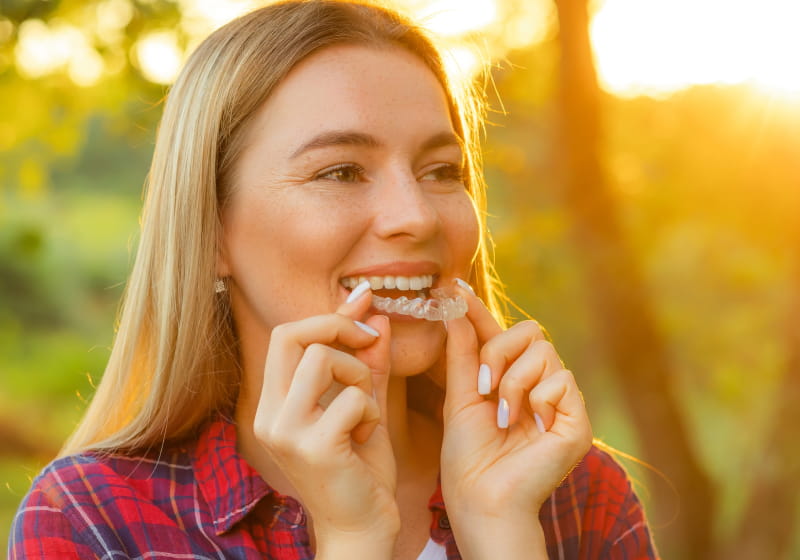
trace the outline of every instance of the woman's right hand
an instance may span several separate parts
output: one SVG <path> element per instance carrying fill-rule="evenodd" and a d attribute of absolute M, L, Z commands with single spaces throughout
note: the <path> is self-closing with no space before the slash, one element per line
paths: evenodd
<path fill-rule="evenodd" d="M 367 330 L 355 321 L 369 309 L 371 298 L 368 291 L 354 302 L 342 304 L 334 314 L 316 316 L 278 326 L 272 330 L 266 361 L 263 387 L 254 427 L 256 437 L 293 486 L 313 521 L 318 557 L 339 555 L 333 550 L 362 550 L 372 542 L 370 557 L 383 556 L 387 546 L 390 553 L 401 523 L 395 498 L 396 468 L 386 423 L 386 396 L 388 384 L 390 338 L 389 320 L 383 316 L 373 316 L 366 320 Z M 337 382 L 344 388 L 324 407 L 319 401 Z M 371 327 L 378 336 L 368 332 Z"/>

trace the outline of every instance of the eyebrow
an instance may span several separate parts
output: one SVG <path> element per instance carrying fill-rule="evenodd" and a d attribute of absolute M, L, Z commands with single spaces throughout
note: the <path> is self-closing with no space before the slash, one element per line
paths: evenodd
<path fill-rule="evenodd" d="M 380 147 L 384 144 L 374 136 L 356 131 L 343 130 L 323 132 L 302 145 L 291 154 L 290 158 L 294 159 L 308 151 L 329 147 L 347 145 L 374 148 Z M 462 142 L 453 132 L 448 131 L 435 134 L 426 140 L 420 147 L 420 153 L 438 148 L 453 145 L 462 148 Z"/>

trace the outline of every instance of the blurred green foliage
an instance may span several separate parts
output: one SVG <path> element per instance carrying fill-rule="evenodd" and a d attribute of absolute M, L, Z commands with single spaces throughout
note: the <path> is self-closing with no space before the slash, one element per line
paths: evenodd
<path fill-rule="evenodd" d="M 604 167 L 613 184 L 629 240 L 642 265 L 676 372 L 675 383 L 695 448 L 717 484 L 722 501 L 717 529 L 722 537 L 733 529 L 747 495 L 748 473 L 757 465 L 764 433 L 772 419 L 770 406 L 785 374 L 787 316 L 792 258 L 798 240 L 794 216 L 800 204 L 800 100 L 778 100 L 744 87 L 696 87 L 663 100 L 604 98 Z M 0 43 L 0 439 L 0 542 L 5 542 L 11 518 L 31 479 L 52 456 L 77 421 L 108 356 L 116 310 L 136 241 L 141 194 L 164 89 L 145 81 L 134 66 L 126 63 L 92 87 L 78 88 L 62 73 L 27 80 L 14 69 L 14 33 Z M 494 77 L 505 112 L 493 111 L 487 131 L 486 160 L 497 265 L 513 300 L 548 328 L 568 366 L 575 371 L 584 390 L 597 437 L 622 450 L 636 455 L 638 438 L 659 436 L 639 433 L 629 423 L 588 317 L 580 265 L 569 240 L 569 218 L 560 202 L 551 149 L 557 131 L 553 96 L 556 56 L 554 43 L 548 41 L 524 51 L 512 52 Z M 145 29 L 173 24 L 180 13 L 172 2 L 139 2 L 121 43 L 102 55 L 126 57 L 136 37 Z M 30 17 L 79 19 L 90 2 L 8 2 L 1 2 L 2 16 L 15 24 Z M 681 558 L 679 542 L 661 546 Z M 653 519 L 656 531 L 670 519 Z"/>

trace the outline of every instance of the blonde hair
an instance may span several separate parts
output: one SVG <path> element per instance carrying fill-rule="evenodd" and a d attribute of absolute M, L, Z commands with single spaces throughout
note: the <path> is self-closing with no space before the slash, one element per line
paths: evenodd
<path fill-rule="evenodd" d="M 479 148 L 484 99 L 475 86 L 457 92 L 447 76 L 437 49 L 424 32 L 400 15 L 375 5 L 339 0 L 302 0 L 274 4 L 250 13 L 213 32 L 193 53 L 169 93 L 159 129 L 151 168 L 148 175 L 139 246 L 122 305 L 115 341 L 103 378 L 79 426 L 62 449 L 62 455 L 88 449 L 129 453 L 148 449 L 192 435 L 195 429 L 215 412 L 233 410 L 240 379 L 235 338 L 227 299 L 214 293 L 217 248 L 221 232 L 220 214 L 230 193 L 230 180 L 250 115 L 262 104 L 289 71 L 312 52 L 336 44 L 358 44 L 378 47 L 402 47 L 420 58 L 439 79 L 448 97 L 454 125 L 466 147 L 467 181 L 483 232 L 470 281 L 501 322 L 505 316 L 500 307 L 502 293 L 491 264 L 485 218 L 486 203 Z"/>

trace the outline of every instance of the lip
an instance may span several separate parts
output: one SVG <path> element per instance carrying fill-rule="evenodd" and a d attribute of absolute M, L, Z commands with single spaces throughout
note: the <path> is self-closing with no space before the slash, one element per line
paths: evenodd
<path fill-rule="evenodd" d="M 341 278 L 364 276 L 411 276 L 432 275 L 438 278 L 440 268 L 437 263 L 430 261 L 418 261 L 414 262 L 404 261 L 396 261 L 369 266 L 342 274 Z"/>

